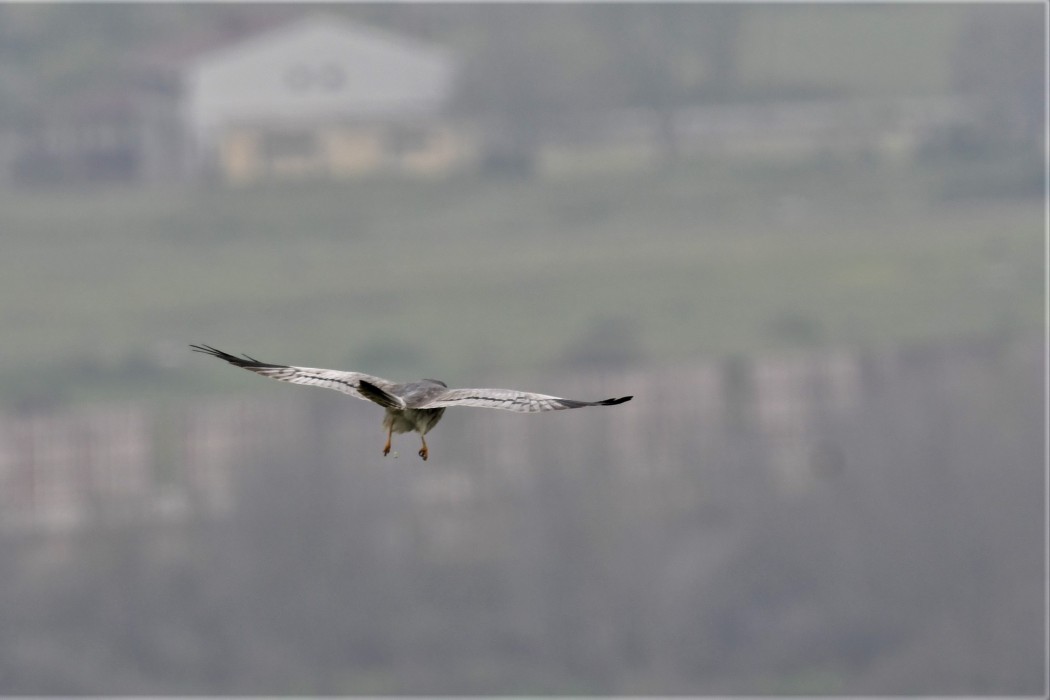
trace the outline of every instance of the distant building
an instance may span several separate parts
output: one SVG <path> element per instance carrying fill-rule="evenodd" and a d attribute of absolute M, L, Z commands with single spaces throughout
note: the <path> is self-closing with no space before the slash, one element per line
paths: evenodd
<path fill-rule="evenodd" d="M 45 100 L 36 107 L 38 114 L 21 125 L 4 133 L 0 164 L 6 172 L 0 180 L 27 186 L 94 183 L 136 183 L 182 179 L 186 173 L 181 153 L 186 149 L 185 129 L 178 117 L 176 97 L 170 93 L 130 85 L 93 90 L 83 89 L 57 98 Z"/>
<path fill-rule="evenodd" d="M 324 14 L 304 17 L 245 36 L 180 37 L 174 44 L 129 57 L 127 70 L 106 80 L 106 89 L 89 89 L 40 104 L 40 116 L 4 138 L 4 159 L 12 180 L 24 184 L 70 183 L 108 181 L 139 183 L 212 178 L 236 185 L 271 180 L 338 178 L 372 174 L 441 175 L 465 164 L 472 156 L 472 146 L 448 114 L 458 71 L 458 60 L 445 49 Z"/>
<path fill-rule="evenodd" d="M 370 173 L 441 174 L 463 163 L 468 147 L 447 115 L 458 66 L 450 52 L 414 40 L 329 17 L 309 17 L 231 45 L 197 55 L 183 70 L 183 115 L 194 147 L 191 169 L 218 173 L 226 182 L 243 183 L 271 179 L 342 177 Z"/>

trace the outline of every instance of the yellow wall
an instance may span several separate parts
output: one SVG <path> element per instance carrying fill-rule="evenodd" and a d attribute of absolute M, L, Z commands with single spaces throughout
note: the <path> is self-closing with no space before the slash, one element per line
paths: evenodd
<path fill-rule="evenodd" d="M 258 179 L 261 165 L 258 155 L 257 140 L 256 135 L 249 131 L 241 129 L 230 129 L 224 135 L 220 143 L 219 153 L 220 157 L 220 166 L 224 179 L 233 184 L 243 184 Z"/>
<path fill-rule="evenodd" d="M 220 142 L 220 167 L 223 177 L 228 183 L 239 185 L 265 180 L 292 180 L 308 178 L 332 178 L 337 179 L 383 173 L 440 176 L 462 165 L 470 156 L 469 142 L 451 126 L 438 124 L 429 124 L 410 127 L 417 133 L 422 133 L 426 136 L 417 144 L 398 152 L 394 130 L 401 127 L 384 124 L 333 124 L 310 129 L 314 142 L 313 153 L 267 156 L 265 142 L 269 133 L 263 127 L 238 127 L 227 130 Z"/>
<path fill-rule="evenodd" d="M 431 175 L 445 173 L 454 168 L 462 162 L 466 154 L 466 150 L 457 134 L 447 126 L 434 129 L 429 135 L 427 147 L 418 151 L 406 154 L 400 158 L 400 167 L 407 172 L 423 175 Z"/>
<path fill-rule="evenodd" d="M 328 173 L 335 178 L 364 174 L 382 169 L 384 161 L 382 130 L 379 126 L 359 126 L 357 127 L 330 127 L 322 130 L 321 142 L 328 166 Z"/>

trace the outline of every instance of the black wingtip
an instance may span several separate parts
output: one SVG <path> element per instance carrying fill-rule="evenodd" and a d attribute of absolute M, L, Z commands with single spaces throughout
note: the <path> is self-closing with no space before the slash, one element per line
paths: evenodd
<path fill-rule="evenodd" d="M 633 395 L 617 398 L 613 398 L 609 399 L 599 402 L 599 405 L 603 405 L 607 406 L 618 405 L 624 403 L 633 399 Z"/>
<path fill-rule="evenodd" d="M 194 344 L 190 344 L 189 346 L 193 351 L 206 354 L 223 359 L 231 358 L 232 356 L 205 344 L 198 345 Z"/>
<path fill-rule="evenodd" d="M 282 368 L 286 365 L 276 365 L 262 362 L 245 354 L 243 357 L 238 357 L 204 344 L 198 345 L 192 343 L 189 347 L 194 351 L 210 355 L 218 358 L 236 366 L 248 369 L 257 368 Z"/>

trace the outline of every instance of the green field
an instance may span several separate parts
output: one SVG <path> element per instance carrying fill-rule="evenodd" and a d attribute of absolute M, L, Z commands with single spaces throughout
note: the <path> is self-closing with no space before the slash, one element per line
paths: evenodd
<path fill-rule="evenodd" d="M 243 378 L 183 352 L 187 343 L 201 342 L 279 362 L 352 368 L 397 376 L 438 376 L 456 384 L 590 361 L 620 361 L 641 366 L 814 345 L 878 346 L 997 333 L 1036 332 L 1043 318 L 1043 220 L 1039 200 L 938 201 L 934 194 L 945 173 L 866 164 L 785 166 L 703 163 L 667 172 L 619 172 L 596 177 L 507 182 L 468 178 L 439 182 L 366 182 L 238 191 L 197 189 L 0 195 L 5 240 L 0 265 L 0 323 L 5 331 L 0 366 L 0 401 L 51 398 L 244 388 Z"/>

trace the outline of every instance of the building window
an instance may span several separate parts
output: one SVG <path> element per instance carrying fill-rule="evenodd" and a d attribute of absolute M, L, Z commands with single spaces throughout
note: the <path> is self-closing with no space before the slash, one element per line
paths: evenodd
<path fill-rule="evenodd" d="M 319 83 L 325 89 L 334 91 L 342 88 L 345 82 L 345 74 L 341 66 L 334 64 L 324 64 L 319 71 Z"/>

